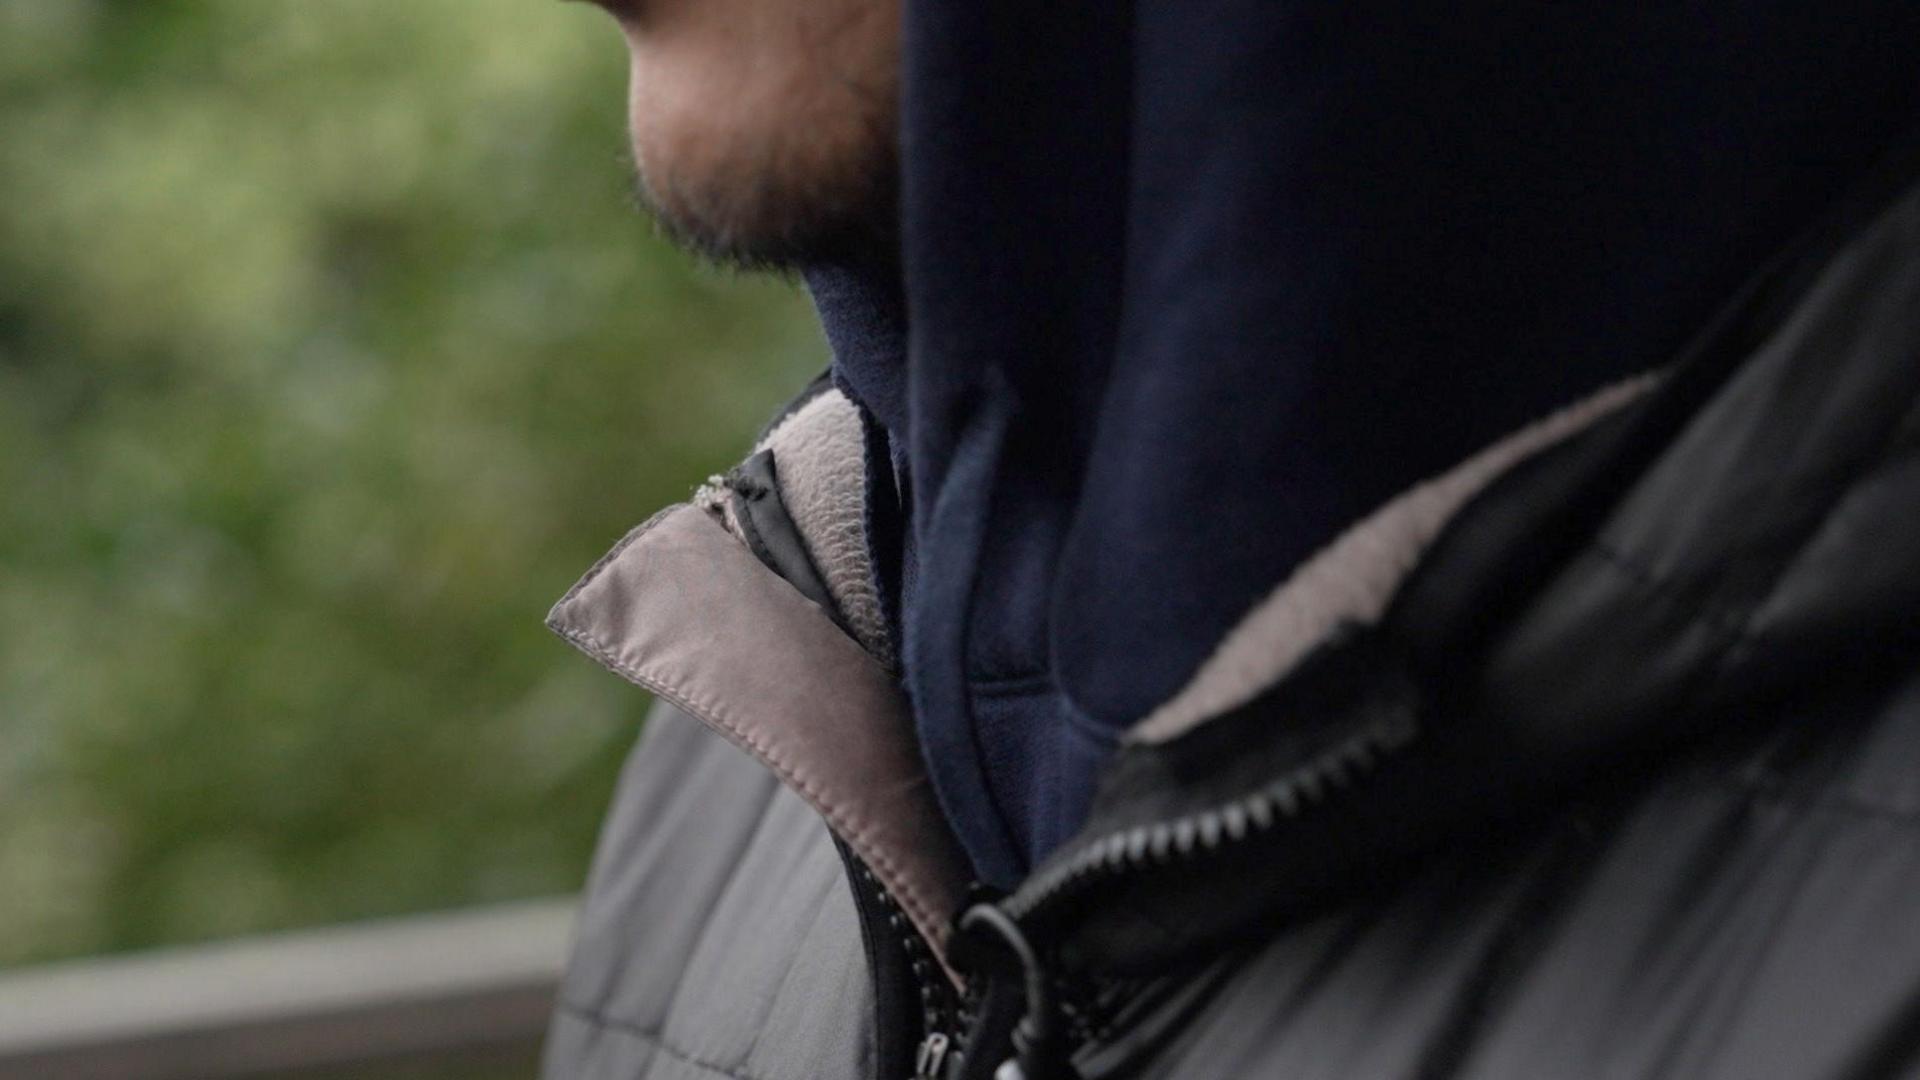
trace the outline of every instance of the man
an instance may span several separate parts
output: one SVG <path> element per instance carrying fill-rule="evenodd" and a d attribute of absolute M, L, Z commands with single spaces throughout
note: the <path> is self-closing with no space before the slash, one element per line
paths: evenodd
<path fill-rule="evenodd" d="M 1920 170 L 1910 146 L 1920 12 L 1896 3 L 1554 7 L 1193 1 L 1039 6 L 928 0 L 637 0 L 611 5 L 633 49 L 633 143 L 647 195 L 669 230 L 718 259 L 804 271 L 835 353 L 833 371 L 774 419 L 741 466 L 634 531 L 554 608 L 555 630 L 662 701 L 615 797 L 546 1058 L 552 1077 L 1897 1076 L 1920 1072 L 1920 618 Z"/>

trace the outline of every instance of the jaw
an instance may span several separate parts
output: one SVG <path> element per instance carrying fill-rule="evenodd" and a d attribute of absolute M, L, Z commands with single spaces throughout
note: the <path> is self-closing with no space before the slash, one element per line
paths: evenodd
<path fill-rule="evenodd" d="M 832 0 L 797 12 L 780 0 L 710 0 L 699 5 L 667 0 L 648 7 L 645 19 L 623 19 L 631 51 L 630 132 L 645 199 L 674 238 L 704 254 L 744 265 L 794 265 L 890 234 L 897 162 L 898 12 L 893 0 Z"/>

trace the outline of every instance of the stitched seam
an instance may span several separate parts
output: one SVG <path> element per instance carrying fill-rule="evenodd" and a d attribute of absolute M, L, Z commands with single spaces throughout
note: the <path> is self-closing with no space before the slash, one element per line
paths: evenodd
<path fill-rule="evenodd" d="M 1022 673 L 997 675 L 992 674 L 978 675 L 968 679 L 974 694 L 981 696 L 1021 695 L 1044 689 L 1053 689 L 1053 678 L 1050 672 L 1042 670 Z"/>
<path fill-rule="evenodd" d="M 1729 643 L 1747 637 L 1748 629 L 1740 613 L 1729 610 L 1709 600 L 1687 596 L 1651 569 L 1634 558 L 1600 540 L 1595 540 L 1585 549 L 1587 554 L 1620 573 L 1649 594 L 1661 600 L 1694 620 L 1705 623 Z"/>
<path fill-rule="evenodd" d="M 1751 640 L 1758 636 L 1752 632 L 1753 626 L 1773 609 L 1777 597 L 1809 552 L 1844 521 L 1860 491 L 1884 471 L 1913 436 L 1916 420 L 1920 420 L 1920 389 L 1912 393 L 1906 409 L 1888 423 L 1887 430 L 1876 451 L 1861 458 L 1846 483 L 1837 490 L 1818 516 L 1812 519 L 1791 551 L 1777 561 L 1769 587 L 1754 599 L 1745 612 L 1745 637 Z"/>
<path fill-rule="evenodd" d="M 696 504 L 680 503 L 665 508 L 632 531 L 604 556 L 554 606 L 545 625 L 554 632 L 575 642 L 563 622 L 562 609 L 598 577 L 617 557 L 670 515 L 683 511 L 706 515 Z M 895 682 L 893 673 L 854 639 L 843 631 L 813 601 L 806 601 L 807 605 L 833 626 L 838 636 L 849 644 L 857 663 L 870 668 L 886 682 Z M 748 550 L 749 564 L 756 572 L 769 576 L 783 588 L 805 599 L 798 589 Z M 743 548 L 747 547 L 743 540 L 721 524 L 724 535 Z"/>
<path fill-rule="evenodd" d="M 684 979 L 689 968 L 696 958 L 698 945 L 705 937 L 721 907 L 721 901 L 732 891 L 744 868 L 747 853 L 755 841 L 764 831 L 778 801 L 779 784 L 766 786 L 764 797 L 751 829 L 745 831 L 743 840 L 735 850 L 724 880 L 713 894 L 714 901 L 708 905 L 689 939 L 696 947 L 689 950 L 679 967 L 680 978 Z M 618 951 L 615 957 L 613 975 L 615 981 L 627 979 L 632 967 L 632 954 L 626 951 Z M 668 1003 L 667 1015 L 671 1015 L 674 1006 L 678 1004 L 677 988 Z M 689 717 L 688 722 L 698 724 L 699 720 Z"/>
<path fill-rule="evenodd" d="M 715 920 L 741 880 L 754 845 L 767 830 L 779 803 L 780 786 L 776 784 L 767 786 L 767 793 L 751 830 L 746 833 L 745 840 L 734 852 L 722 886 L 712 893 L 712 899 L 689 938 L 692 945 L 680 967 L 679 976 L 662 1016 L 670 1018 L 676 1014 L 681 1002 L 681 989 L 691 968 L 699 959 L 708 941 L 708 932 L 716 930 Z M 622 976 L 630 967 L 630 954 L 623 954 L 621 965 Z"/>
<path fill-rule="evenodd" d="M 1839 485 L 1818 514 L 1811 516 L 1790 551 L 1774 561 L 1768 586 L 1755 592 L 1744 605 L 1729 606 L 1711 596 L 1695 599 L 1685 597 L 1667 581 L 1598 538 L 1585 549 L 1605 565 L 1610 566 L 1656 598 L 1675 607 L 1695 624 L 1708 626 L 1720 640 L 1714 650 L 1689 677 L 1694 684 L 1680 695 L 1679 702 L 1688 709 L 1708 700 L 1715 687 L 1737 672 L 1741 660 L 1752 652 L 1756 638 L 1754 622 L 1769 608 L 1809 547 L 1818 542 L 1843 506 L 1903 443 L 1907 426 L 1920 407 L 1913 403 L 1886 427 L 1875 452 L 1864 453 L 1850 465 L 1845 483 Z"/>
<path fill-rule="evenodd" d="M 744 1070 L 726 1067 L 704 1059 L 680 1047 L 666 1039 L 664 1032 L 612 1017 L 585 1005 L 562 999 L 557 1002 L 557 1008 L 579 1020 L 601 1028 L 616 1031 L 649 1044 L 658 1052 L 700 1069 L 738 1080 L 760 1080 L 755 1075 Z"/>
<path fill-rule="evenodd" d="M 802 937 L 787 950 L 785 967 L 779 979 L 774 980 L 775 989 L 768 999 L 767 1011 L 763 1014 L 745 1053 L 745 1060 L 751 1060 L 782 1001 L 787 995 L 806 945 L 817 937 L 822 918 L 831 910 L 829 903 L 834 894 L 834 886 L 840 881 L 830 880 L 815 902 L 813 914 Z M 836 874 L 837 879 L 845 874 Z"/>
<path fill-rule="evenodd" d="M 1723 778 L 1706 778 L 1706 785 L 1784 808 L 1823 812 L 1844 816 L 1908 826 L 1920 827 L 1920 809 L 1906 809 L 1863 801 L 1856 798 L 1823 796 L 1784 783 Z"/>
<path fill-rule="evenodd" d="M 1811 515 L 1793 546 L 1773 562 L 1767 587 L 1756 591 L 1743 604 L 1728 604 L 1712 596 L 1687 598 L 1660 574 L 1602 539 L 1595 539 L 1586 549 L 1644 586 L 1709 624 L 1733 643 L 1750 643 L 1754 636 L 1753 621 L 1767 609 L 1810 545 L 1820 540 L 1850 498 L 1885 465 L 1892 453 L 1902 445 L 1915 415 L 1920 413 L 1920 405 L 1912 405 L 1889 422 L 1875 450 L 1861 454 L 1847 469 L 1845 482 L 1837 485 L 1819 513 Z"/>
<path fill-rule="evenodd" d="M 717 704 L 700 704 L 692 695 L 637 670 L 615 656 L 599 642 L 574 628 L 555 626 L 555 632 L 615 672 L 707 723 L 761 760 L 786 781 L 885 877 L 904 905 L 937 947 L 944 943 L 943 923 L 930 915 L 928 903 L 906 879 L 898 867 L 864 830 L 858 829 L 823 797 L 814 783 L 794 770 L 792 766 Z"/>
<path fill-rule="evenodd" d="M 554 605 L 556 610 L 574 600 L 578 594 L 591 584 L 629 547 L 673 512 L 692 504 L 676 503 L 658 511 L 638 526 L 627 533 L 615 546 L 592 565 L 588 570 Z"/>
<path fill-rule="evenodd" d="M 1818 514 L 1811 516 L 1791 550 L 1775 561 L 1769 585 L 1746 606 L 1744 622 L 1749 628 L 1761 612 L 1768 610 L 1789 576 L 1798 567 L 1807 550 L 1821 539 L 1859 489 L 1884 467 L 1895 451 L 1903 445 L 1913 418 L 1920 409 L 1910 390 L 1908 406 L 1890 420 L 1873 450 L 1862 454 L 1849 470 L 1846 483 L 1839 485 Z"/>
<path fill-rule="evenodd" d="M 1701 688 L 1728 675 L 1727 664 L 1740 644 L 1752 642 L 1753 631 L 1732 612 L 1711 603 L 1688 600 L 1645 567 L 1616 550 L 1597 543 L 1589 546 L 1586 553 L 1628 578 L 1655 599 L 1675 607 L 1681 613 L 1709 626 L 1723 640 L 1715 659 L 1703 667 L 1703 676 L 1710 667 L 1712 676 L 1703 679 Z M 1920 827 L 1920 810 L 1906 810 L 1844 797 L 1821 797 L 1776 778 L 1746 778 L 1708 773 L 1700 775 L 1698 785 L 1790 808 L 1824 812 Z M 1764 607 L 1764 599 L 1756 608 Z"/>
<path fill-rule="evenodd" d="M 1104 727 L 1101 722 L 1082 711 L 1074 700 L 1061 689 L 1056 689 L 1053 694 L 1062 707 L 1057 714 L 1065 720 L 1065 731 L 1085 744 L 1104 752 L 1113 751 L 1120 745 L 1127 731 L 1126 725 L 1118 729 Z"/>
<path fill-rule="evenodd" d="M 831 808 L 815 787 L 717 705 L 702 706 L 689 695 L 641 673 L 613 655 L 603 644 L 563 622 L 557 613 L 610 565 L 617 557 L 667 517 L 689 504 L 676 504 L 660 511 L 629 533 L 555 604 L 555 614 L 546 621 L 550 629 L 613 671 L 708 723 L 763 761 L 792 786 L 887 878 L 907 909 L 938 950 L 945 942 L 945 921 L 932 915 L 929 903 L 906 880 L 895 863 L 864 833 Z M 883 666 L 863 649 L 856 648 L 856 654 L 885 678 L 890 678 Z"/>

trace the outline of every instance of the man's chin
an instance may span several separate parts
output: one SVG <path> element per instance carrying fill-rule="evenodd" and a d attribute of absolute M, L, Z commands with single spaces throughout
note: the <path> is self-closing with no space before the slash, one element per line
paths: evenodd
<path fill-rule="evenodd" d="M 718 189 L 690 190 L 684 185 L 651 183 L 642 172 L 636 186 L 636 197 L 667 239 L 678 247 L 707 262 L 741 271 L 791 273 L 810 266 L 891 256 L 897 244 L 896 205 L 890 185 L 871 180 L 833 192 L 821 189 L 783 190 L 765 180 Z"/>

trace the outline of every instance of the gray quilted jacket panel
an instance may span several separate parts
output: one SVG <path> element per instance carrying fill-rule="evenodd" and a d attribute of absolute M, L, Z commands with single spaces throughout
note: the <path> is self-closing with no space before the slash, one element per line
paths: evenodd
<path fill-rule="evenodd" d="M 807 1080 L 870 1074 L 872 993 L 853 901 L 837 852 L 820 817 L 755 760 L 673 708 L 660 704 L 630 758 L 606 824 L 546 1053 L 548 1076 L 600 1080 Z"/>

